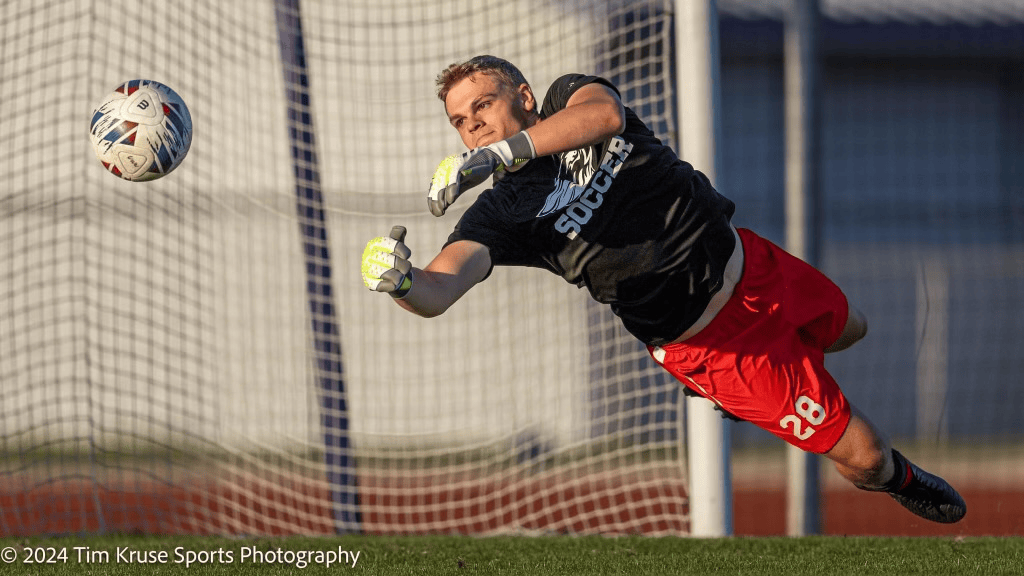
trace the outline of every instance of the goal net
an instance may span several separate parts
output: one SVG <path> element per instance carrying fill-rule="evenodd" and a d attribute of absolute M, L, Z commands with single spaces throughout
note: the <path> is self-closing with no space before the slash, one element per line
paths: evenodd
<path fill-rule="evenodd" d="M 607 311 L 555 276 L 537 270 L 498 270 L 439 319 L 420 319 L 363 288 L 357 268 L 364 244 L 397 224 L 406 226 L 414 264 L 423 266 L 435 255 L 472 197 L 463 198 L 443 219 L 429 216 L 424 192 L 440 159 L 463 148 L 433 93 L 435 75 L 448 64 L 485 52 L 505 57 L 522 68 L 540 98 L 554 78 L 569 71 L 596 72 L 617 82 L 625 100 L 667 142 L 674 142 L 670 69 L 670 1 L 525 0 L 484 2 L 393 0 L 311 1 L 192 0 L 180 1 L 19 0 L 0 3 L 0 134 L 0 378 L 0 535 L 82 532 L 155 532 L 277 534 L 546 531 L 580 533 L 685 533 L 688 525 L 680 390 Z M 172 175 L 146 184 L 121 181 L 104 172 L 88 145 L 91 109 L 115 86 L 135 77 L 156 80 L 173 88 L 189 104 L 195 131 L 190 154 Z"/>

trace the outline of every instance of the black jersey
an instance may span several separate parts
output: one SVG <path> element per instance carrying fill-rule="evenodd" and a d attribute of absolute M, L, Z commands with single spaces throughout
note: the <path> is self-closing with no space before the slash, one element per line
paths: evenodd
<path fill-rule="evenodd" d="M 715 191 L 707 178 L 664 146 L 628 107 L 624 133 L 596 146 L 531 160 L 520 169 L 503 175 L 467 209 L 447 241 L 472 240 L 488 247 L 492 265 L 516 265 L 544 268 L 561 276 L 569 283 L 587 287 L 594 299 L 609 305 L 627 329 L 645 344 L 660 345 L 675 339 L 695 322 L 723 283 L 723 272 L 736 242 L 729 224 L 735 204 Z M 572 73 L 556 80 L 547 92 L 541 111 L 542 120 L 565 107 L 571 95 L 582 86 L 596 81 L 614 88 L 606 79 Z"/>

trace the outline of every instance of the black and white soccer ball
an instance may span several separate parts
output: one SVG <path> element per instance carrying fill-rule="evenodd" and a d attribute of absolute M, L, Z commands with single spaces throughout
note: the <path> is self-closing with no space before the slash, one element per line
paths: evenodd
<path fill-rule="evenodd" d="M 192 141 L 192 123 L 189 110 L 179 95 L 166 85 L 150 80 L 136 79 L 124 83 L 107 95 L 93 113 L 90 129 L 92 143 L 97 157 L 107 171 L 121 178 L 132 181 L 146 181 L 162 177 L 176 168 L 186 156 Z"/>

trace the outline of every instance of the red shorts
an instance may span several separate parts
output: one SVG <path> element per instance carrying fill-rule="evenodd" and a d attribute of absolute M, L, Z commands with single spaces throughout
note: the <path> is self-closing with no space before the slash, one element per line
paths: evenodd
<path fill-rule="evenodd" d="M 831 450 L 842 436 L 850 419 L 849 403 L 824 365 L 824 350 L 838 339 L 847 321 L 849 312 L 847 298 L 836 285 L 816 269 L 748 230 L 739 229 L 744 251 L 743 273 L 731 297 L 710 323 L 698 333 L 681 343 L 647 348 L 654 359 L 686 386 L 738 417 L 753 423 L 803 450 L 820 454 Z"/>

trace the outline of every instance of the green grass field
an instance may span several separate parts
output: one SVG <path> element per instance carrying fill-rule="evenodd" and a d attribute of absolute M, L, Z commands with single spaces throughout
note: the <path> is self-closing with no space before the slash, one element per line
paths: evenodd
<path fill-rule="evenodd" d="M 209 537 L 85 536 L 77 537 L 0 539 L 0 574 L 231 574 L 260 575 L 264 574 L 497 575 L 668 575 L 713 574 L 748 575 L 893 575 L 1024 574 L 1024 538 L 846 538 L 842 537 L 697 539 L 634 537 L 515 536 L 478 538 L 457 536 L 347 536 L 331 538 L 231 538 Z"/>

